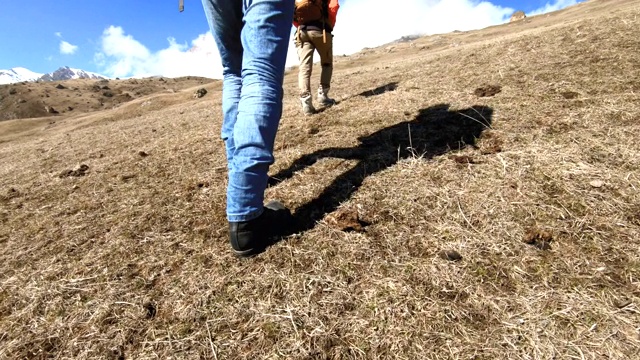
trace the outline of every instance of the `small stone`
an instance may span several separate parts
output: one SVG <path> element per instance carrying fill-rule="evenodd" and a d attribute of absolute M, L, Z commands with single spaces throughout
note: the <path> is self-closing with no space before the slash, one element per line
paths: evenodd
<path fill-rule="evenodd" d="M 58 114 L 58 111 L 56 110 L 51 106 L 45 106 L 45 110 L 47 113 L 54 114 Z"/>
<path fill-rule="evenodd" d="M 194 94 L 194 98 L 201 98 L 207 94 L 207 90 L 204 88 L 199 88 Z"/>
<path fill-rule="evenodd" d="M 620 308 L 620 309 L 632 304 L 632 301 L 626 298 L 620 298 L 622 299 L 617 299 L 614 301 L 614 305 L 618 308 Z"/>
<path fill-rule="evenodd" d="M 145 302 L 147 303 L 143 304 L 143 307 L 146 311 L 146 317 L 149 319 L 151 319 L 155 317 L 157 312 L 157 308 L 155 304 L 151 302 Z"/>
<path fill-rule="evenodd" d="M 534 246 L 541 250 L 551 250 L 551 243 L 548 241 L 539 241 L 534 244 Z"/>
<path fill-rule="evenodd" d="M 89 168 L 89 166 L 85 164 L 83 164 L 78 167 L 79 168 L 66 170 L 60 173 L 59 176 L 60 178 L 69 177 L 80 177 L 85 176 Z"/>
<path fill-rule="evenodd" d="M 439 252 L 439 257 L 440 257 L 445 260 L 452 261 L 458 261 L 462 260 L 462 255 L 458 252 L 454 250 L 443 250 Z"/>
<path fill-rule="evenodd" d="M 594 180 L 589 183 L 592 187 L 597 188 L 599 188 L 603 186 L 604 184 L 604 182 L 600 180 Z"/>

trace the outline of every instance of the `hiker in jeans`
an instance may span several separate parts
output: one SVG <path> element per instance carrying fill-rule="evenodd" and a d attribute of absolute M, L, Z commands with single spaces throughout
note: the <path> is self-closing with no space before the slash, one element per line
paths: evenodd
<path fill-rule="evenodd" d="M 298 80 L 299 80 L 300 99 L 303 112 L 307 115 L 315 114 L 311 90 L 311 78 L 314 52 L 317 51 L 320 57 L 321 70 L 320 83 L 318 90 L 318 103 L 323 106 L 330 106 L 335 104 L 335 100 L 328 97 L 333 69 L 333 37 L 331 33 L 335 25 L 339 6 L 338 0 L 297 0 L 294 15 L 294 24 L 297 28 L 294 39 L 300 63 Z"/>
<path fill-rule="evenodd" d="M 274 201 L 264 204 L 264 194 L 267 184 L 269 167 L 274 162 L 273 147 L 282 111 L 283 79 L 294 6 L 294 0 L 202 0 L 207 19 L 219 51 L 223 67 L 223 82 L 222 105 L 223 114 L 222 135 L 225 144 L 228 167 L 227 204 L 226 211 L 229 224 L 229 237 L 234 253 L 239 256 L 250 256 L 264 249 L 272 237 L 282 234 L 291 225 L 292 215 L 281 203 Z"/>

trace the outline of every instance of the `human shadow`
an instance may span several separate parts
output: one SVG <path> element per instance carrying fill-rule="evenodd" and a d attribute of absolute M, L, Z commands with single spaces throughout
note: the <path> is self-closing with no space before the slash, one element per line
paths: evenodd
<path fill-rule="evenodd" d="M 322 158 L 334 158 L 358 160 L 357 165 L 339 176 L 316 198 L 298 208 L 295 212 L 296 227 L 295 232 L 309 230 L 327 214 L 333 212 L 340 204 L 348 199 L 362 184 L 365 178 L 396 164 L 401 160 L 415 156 L 427 159 L 469 146 L 473 146 L 484 130 L 491 127 L 493 109 L 486 106 L 474 106 L 460 111 L 450 111 L 450 104 L 439 104 L 421 110 L 413 120 L 399 123 L 359 138 L 360 144 L 354 147 L 340 148 L 326 148 L 303 156 L 296 160 L 287 168 L 282 170 L 270 177 L 269 185 L 273 186 L 291 177 L 297 172 L 309 167 Z"/>
<path fill-rule="evenodd" d="M 398 86 L 398 82 L 392 82 L 378 87 L 374 89 L 368 90 L 358 94 L 357 96 L 368 97 L 370 97 L 382 94 L 386 92 L 394 91 L 396 90 Z"/>
<path fill-rule="evenodd" d="M 317 108 L 315 112 L 317 114 L 321 113 L 325 111 L 333 106 L 338 105 L 343 102 L 359 96 L 368 98 L 369 97 L 380 95 L 386 92 L 395 91 L 398 87 L 399 82 L 392 82 L 385 84 L 369 90 L 362 92 L 358 94 L 352 95 L 341 100 L 336 100 L 332 106 L 328 106 Z"/>
<path fill-rule="evenodd" d="M 348 100 L 357 96 L 370 97 L 383 94 L 389 91 L 395 91 L 398 87 L 398 81 L 392 82 L 377 87 L 377 88 L 361 92 L 360 94 L 352 95 L 342 100 L 335 100 L 335 103 L 333 105 L 320 107 L 316 108 L 314 114 L 320 114 L 324 112 L 334 106 L 338 105 L 344 101 Z"/>

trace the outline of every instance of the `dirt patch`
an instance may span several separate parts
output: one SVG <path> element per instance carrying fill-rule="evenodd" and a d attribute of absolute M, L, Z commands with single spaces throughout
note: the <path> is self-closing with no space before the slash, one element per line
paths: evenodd
<path fill-rule="evenodd" d="M 65 170 L 59 174 L 60 179 L 61 178 L 70 177 L 80 177 L 85 176 L 88 170 L 89 170 L 89 166 L 84 164 L 83 164 L 78 167 L 74 169 Z"/>
<path fill-rule="evenodd" d="M 459 164 L 478 164 L 482 162 L 478 160 L 477 160 L 472 156 L 466 155 L 452 155 L 448 157 Z"/>
<path fill-rule="evenodd" d="M 565 91 L 560 93 L 562 97 L 569 100 L 578 98 L 580 94 L 576 92 L 570 91 Z"/>
<path fill-rule="evenodd" d="M 498 85 L 484 85 L 474 90 L 474 94 L 478 97 L 489 97 L 494 96 L 502 91 L 502 87 Z"/>
<path fill-rule="evenodd" d="M 458 252 L 454 250 L 443 250 L 438 253 L 439 257 L 445 260 L 452 261 L 460 261 L 463 259 L 462 255 Z"/>
<path fill-rule="evenodd" d="M 535 227 L 528 229 L 523 240 L 527 244 L 532 245 L 541 250 L 551 250 L 551 243 L 553 239 L 551 232 Z"/>
<path fill-rule="evenodd" d="M 500 135 L 492 131 L 484 131 L 480 139 L 479 145 L 481 154 L 485 155 L 489 155 L 498 153 L 502 151 L 504 142 Z"/>
<path fill-rule="evenodd" d="M 360 219 L 358 213 L 357 209 L 351 208 L 341 208 L 327 215 L 324 220 L 327 225 L 335 229 L 342 231 L 352 231 L 361 232 L 365 230 L 365 226 L 368 224 Z"/>
<path fill-rule="evenodd" d="M 145 311 L 145 315 L 147 319 L 153 319 L 155 316 L 156 318 L 157 310 L 157 306 L 155 303 L 151 302 L 145 302 L 147 303 L 143 304 L 143 307 Z"/>

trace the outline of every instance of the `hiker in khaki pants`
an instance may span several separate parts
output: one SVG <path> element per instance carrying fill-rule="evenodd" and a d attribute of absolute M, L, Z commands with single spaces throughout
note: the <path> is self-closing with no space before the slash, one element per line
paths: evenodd
<path fill-rule="evenodd" d="M 299 82 L 300 98 L 303 112 L 307 115 L 315 114 L 311 91 L 311 78 L 313 63 L 313 55 L 316 50 L 320 56 L 321 74 L 317 100 L 321 106 L 330 106 L 335 104 L 335 100 L 328 97 L 333 69 L 333 37 L 331 33 L 335 24 L 339 5 L 337 0 L 295 0 L 294 24 L 297 28 L 295 36 L 295 42 L 300 62 L 299 71 Z"/>

